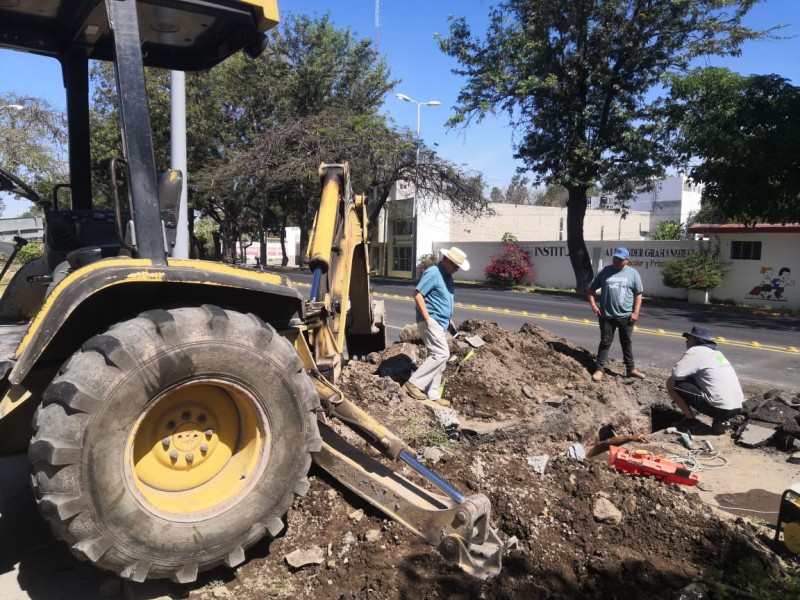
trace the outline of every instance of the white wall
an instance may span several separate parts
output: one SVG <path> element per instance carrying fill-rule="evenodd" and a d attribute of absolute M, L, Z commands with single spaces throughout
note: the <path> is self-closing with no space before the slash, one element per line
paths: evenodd
<path fill-rule="evenodd" d="M 43 234 L 43 221 L 41 217 L 18 217 L 10 218 L 0 219 L 0 241 L 13 242 L 13 236 L 19 236 L 29 240 L 41 241 Z"/>
<path fill-rule="evenodd" d="M 722 258 L 728 261 L 729 270 L 722 285 L 711 292 L 713 297 L 725 300 L 731 300 L 739 304 L 775 308 L 800 309 L 800 233 L 721 233 L 714 236 L 719 240 Z M 762 247 L 760 260 L 731 260 L 731 245 L 732 241 L 750 241 L 761 242 Z M 760 291 L 755 288 L 762 286 L 769 286 L 770 290 Z M 783 292 L 778 292 L 776 287 L 784 287 Z"/>
<path fill-rule="evenodd" d="M 731 301 L 737 304 L 781 309 L 800 310 L 800 231 L 795 233 L 718 234 L 722 259 L 728 263 L 729 269 L 721 286 L 710 292 L 710 298 L 722 301 Z M 631 252 L 630 264 L 640 273 L 647 296 L 686 299 L 686 290 L 665 287 L 662 280 L 661 267 L 667 258 L 684 255 L 695 250 L 697 245 L 693 240 L 677 241 L 654 241 L 628 242 L 624 244 Z M 566 242 L 519 242 L 529 252 L 537 286 L 574 290 L 575 282 Z M 466 253 L 471 264 L 470 272 L 457 272 L 455 279 L 481 281 L 485 280 L 483 268 L 489 264 L 491 256 L 501 251 L 501 244 L 488 242 L 461 242 L 456 245 Z M 610 263 L 614 248 L 620 244 L 586 241 L 587 248 L 594 272 Z M 731 241 L 761 241 L 762 249 L 760 260 L 731 260 Z M 768 282 L 773 289 L 765 293 L 751 293 Z M 448 242 L 437 242 L 433 244 L 436 251 L 454 244 Z M 775 290 L 779 285 L 785 290 L 778 295 Z"/>
<path fill-rule="evenodd" d="M 289 266 L 294 266 L 299 264 L 300 252 L 300 231 L 299 227 L 287 227 L 285 243 Z M 269 237 L 267 240 L 267 265 L 272 266 L 281 265 L 283 257 L 281 248 L 280 239 L 276 237 Z M 261 243 L 256 242 L 246 248 L 246 264 L 255 265 L 260 258 Z"/>
<path fill-rule="evenodd" d="M 450 240 L 454 243 L 465 241 L 499 241 L 505 233 L 513 233 L 518 239 L 533 240 L 566 240 L 567 208 L 506 204 L 491 204 L 494 214 L 474 219 L 461 214 L 453 214 L 450 225 Z M 587 211 L 584 223 L 584 235 L 586 239 L 613 241 L 643 239 L 650 227 L 650 216 L 649 212 L 633 211 L 623 216 L 622 211 L 608 210 Z"/>
<path fill-rule="evenodd" d="M 637 241 L 624 243 L 631 253 L 630 265 L 638 271 L 642 279 L 646 295 L 682 299 L 686 299 L 686 290 L 667 287 L 663 285 L 660 267 L 667 258 L 685 255 L 693 251 L 696 245 L 693 241 Z M 570 261 L 566 242 L 528 242 L 520 241 L 519 244 L 529 253 L 535 277 L 534 281 L 535 285 L 563 289 L 574 289 L 575 285 L 574 273 Z M 500 252 L 502 244 L 483 242 L 465 242 L 458 245 L 467 255 L 471 265 L 470 271 L 457 273 L 455 279 L 485 281 L 484 267 L 490 263 L 491 256 Z M 594 273 L 611 263 L 611 257 L 615 248 L 621 244 L 610 242 L 597 242 L 587 241 L 586 243 Z M 434 246 L 437 250 L 450 244 L 437 242 Z"/>

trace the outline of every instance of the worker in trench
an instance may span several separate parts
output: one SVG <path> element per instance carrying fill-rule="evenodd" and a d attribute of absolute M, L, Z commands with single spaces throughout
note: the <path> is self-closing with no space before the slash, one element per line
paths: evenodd
<path fill-rule="evenodd" d="M 734 368 L 727 359 L 717 348 L 711 331 L 705 327 L 694 326 L 690 331 L 683 333 L 687 350 L 678 362 L 673 367 L 671 376 L 666 380 L 666 387 L 671 399 L 682 412 L 684 416 L 684 421 L 677 426 L 688 433 L 697 433 L 705 426 L 695 417 L 695 411 L 712 417 L 711 433 L 719 436 L 730 429 L 730 419 L 741 413 L 744 397 L 743 391 Z"/>

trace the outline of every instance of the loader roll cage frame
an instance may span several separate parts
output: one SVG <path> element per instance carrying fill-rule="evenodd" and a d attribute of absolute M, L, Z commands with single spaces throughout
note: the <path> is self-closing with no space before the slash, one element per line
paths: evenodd
<path fill-rule="evenodd" d="M 516 540 L 502 541 L 490 526 L 490 503 L 482 493 L 466 496 L 419 463 L 403 441 L 346 398 L 336 386 L 346 344 L 351 356 L 385 348 L 384 306 L 370 297 L 366 198 L 352 194 L 347 163 L 320 166 L 321 200 L 306 255 L 315 277 L 311 297 L 306 301 L 284 276 L 215 263 L 170 258 L 167 230 L 175 225 L 175 199 L 183 180 L 177 171 L 160 178 L 156 172 L 143 67 L 194 70 L 209 69 L 240 49 L 255 57 L 266 47 L 265 32 L 278 22 L 277 0 L 21 0 L 0 5 L 0 47 L 53 57 L 61 63 L 67 102 L 71 205 L 65 209 L 41 198 L 13 174 L 0 170 L 0 185 L 40 203 L 45 210 L 45 257 L 24 265 L 12 278 L 0 302 L 0 426 L 33 416 L 34 435 L 29 447 L 34 495 L 47 522 L 76 556 L 128 579 L 167 578 L 186 584 L 200 572 L 222 564 L 233 567 L 245 560 L 245 551 L 265 535 L 278 535 L 293 498 L 308 491 L 307 472 L 312 459 L 342 484 L 413 531 L 471 574 L 483 578 L 499 573 L 502 555 Z M 120 212 L 114 166 L 111 177 L 114 211 L 94 211 L 90 172 L 89 60 L 113 61 L 124 155 L 131 215 Z M 334 416 L 391 459 L 404 461 L 435 493 L 403 477 L 346 443 L 327 423 Z M 129 219 L 135 235 L 121 239 Z"/>

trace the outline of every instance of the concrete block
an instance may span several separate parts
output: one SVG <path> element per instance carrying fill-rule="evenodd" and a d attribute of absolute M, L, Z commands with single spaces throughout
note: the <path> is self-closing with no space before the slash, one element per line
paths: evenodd
<path fill-rule="evenodd" d="M 741 432 L 737 441 L 740 445 L 752 448 L 757 448 L 766 445 L 775 434 L 774 429 L 757 425 L 748 422 L 745 427 Z"/>

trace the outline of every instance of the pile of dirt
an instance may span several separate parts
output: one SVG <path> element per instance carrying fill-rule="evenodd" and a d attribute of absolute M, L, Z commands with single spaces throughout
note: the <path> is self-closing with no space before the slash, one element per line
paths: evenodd
<path fill-rule="evenodd" d="M 601 383 L 590 382 L 591 354 L 529 323 L 514 334 L 485 321 L 471 320 L 461 324 L 462 337 L 478 335 L 487 343 L 476 350 L 461 341 L 453 342 L 453 358 L 445 373 L 444 396 L 451 401 L 461 428 L 445 430 L 434 411 L 407 397 L 400 386 L 425 355 L 412 330 L 404 333 L 397 345 L 347 366 L 340 383 L 345 394 L 409 443 L 424 463 L 452 485 L 468 494 L 481 492 L 491 499 L 493 525 L 504 539 L 516 535 L 519 544 L 506 554 L 501 575 L 483 582 L 464 573 L 408 531 L 343 488 L 317 468 L 312 469 L 310 493 L 298 499 L 288 515 L 286 533 L 268 545 L 265 541 L 249 553 L 249 561 L 234 572 L 219 570 L 207 575 L 207 586 L 187 594 L 199 600 L 229 596 L 239 599 L 294 598 L 371 599 L 564 598 L 673 598 L 682 593 L 709 593 L 711 576 L 739 588 L 743 577 L 778 577 L 785 565 L 764 545 L 770 533 L 744 519 L 724 516 L 681 486 L 620 474 L 608 467 L 603 454 L 589 460 L 566 456 L 578 444 L 590 452 L 602 430 L 623 434 L 650 433 L 656 427 L 652 415 L 670 415 L 664 385 L 665 373 L 649 373 L 646 380 L 625 379 L 621 365 L 613 364 Z M 319 554 L 316 564 L 294 569 L 283 558 L 297 549 Z M 528 459 L 547 455 L 543 469 L 534 469 Z M 754 398 L 763 398 L 764 390 L 757 386 L 745 390 Z M 399 465 L 400 474 L 413 479 L 409 468 Z M 774 598 L 783 597 L 777 585 Z"/>

